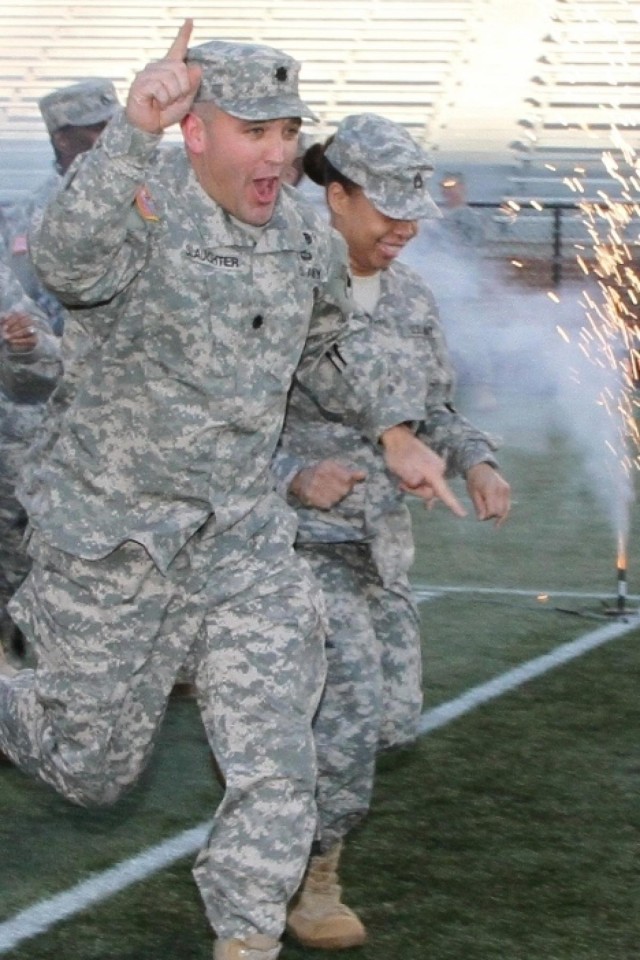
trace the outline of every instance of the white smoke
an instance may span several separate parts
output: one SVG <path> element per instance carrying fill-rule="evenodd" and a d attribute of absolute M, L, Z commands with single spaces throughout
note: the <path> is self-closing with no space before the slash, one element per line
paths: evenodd
<path fill-rule="evenodd" d="M 557 291 L 531 288 L 506 282 L 498 269 L 472 249 L 434 244 L 438 222 L 427 225 L 401 258 L 416 270 L 434 291 L 459 381 L 459 407 L 477 426 L 484 426 L 483 415 L 493 392 L 497 403 L 488 420 L 501 431 L 505 444 L 518 443 L 539 449 L 550 449 L 553 436 L 564 435 L 580 450 L 584 469 L 620 544 L 627 541 L 636 452 L 631 432 L 632 386 L 624 363 L 628 345 L 600 332 L 599 289 L 591 280 L 564 284 Z"/>

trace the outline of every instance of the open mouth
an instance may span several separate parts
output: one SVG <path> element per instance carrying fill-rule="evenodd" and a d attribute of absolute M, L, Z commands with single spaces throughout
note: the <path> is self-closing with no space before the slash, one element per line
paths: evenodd
<path fill-rule="evenodd" d="M 252 181 L 258 202 L 262 204 L 272 204 L 277 198 L 280 182 L 279 177 L 258 178 Z"/>

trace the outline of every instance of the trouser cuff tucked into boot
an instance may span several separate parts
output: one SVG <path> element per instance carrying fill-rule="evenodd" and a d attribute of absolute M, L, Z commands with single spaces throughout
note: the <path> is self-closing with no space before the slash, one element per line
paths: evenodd
<path fill-rule="evenodd" d="M 339 884 L 337 871 L 342 845 L 338 844 L 326 853 L 311 857 L 304 881 L 288 913 L 287 922 L 287 931 L 304 946 L 325 949 L 345 949 L 363 944 L 366 939 L 366 930 L 356 913 L 341 902 L 341 888 Z"/>

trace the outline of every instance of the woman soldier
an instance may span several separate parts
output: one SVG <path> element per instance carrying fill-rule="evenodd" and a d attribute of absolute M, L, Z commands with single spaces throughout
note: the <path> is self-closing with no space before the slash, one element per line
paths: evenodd
<path fill-rule="evenodd" d="M 319 827 L 305 879 L 288 915 L 288 931 L 305 946 L 340 949 L 361 944 L 367 934 L 358 916 L 341 902 L 337 871 L 343 837 L 365 817 L 370 803 L 377 750 L 410 743 L 416 737 L 422 702 L 422 680 L 419 620 L 408 577 L 414 554 L 410 514 L 396 478 L 386 469 L 380 451 L 346 421 L 327 418 L 302 390 L 293 388 L 275 470 L 280 488 L 297 510 L 299 518 L 297 548 L 311 565 L 325 593 L 329 615 L 328 680 L 314 724 L 319 773 L 318 784 Z M 493 458 L 494 444 L 452 407 L 453 376 L 432 293 L 419 276 L 396 259 L 417 232 L 419 220 L 440 215 L 425 186 L 431 170 L 429 158 L 403 127 L 373 113 L 347 116 L 326 144 L 314 144 L 304 155 L 304 172 L 324 188 L 331 222 L 348 245 L 353 298 L 371 317 L 371 336 L 397 373 L 398 389 L 413 391 L 425 413 L 412 429 L 446 461 L 447 473 L 464 477 L 477 518 L 502 523 L 509 512 L 510 491 Z"/>

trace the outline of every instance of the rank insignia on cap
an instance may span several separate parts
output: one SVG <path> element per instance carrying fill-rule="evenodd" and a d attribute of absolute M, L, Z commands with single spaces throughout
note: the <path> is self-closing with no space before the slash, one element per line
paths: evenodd
<path fill-rule="evenodd" d="M 282 82 L 287 80 L 288 76 L 288 72 L 287 68 L 283 66 L 279 66 L 275 72 L 275 79 Z"/>
<path fill-rule="evenodd" d="M 14 237 L 12 242 L 11 249 L 11 253 L 14 255 L 22 255 L 28 253 L 28 238 L 25 234 Z"/>
<path fill-rule="evenodd" d="M 136 194 L 135 201 L 139 213 L 145 220 L 154 221 L 159 221 L 160 218 L 157 212 L 152 198 L 146 186 L 142 186 Z"/>
<path fill-rule="evenodd" d="M 415 189 L 422 189 L 424 185 L 423 179 L 421 173 L 417 172 L 414 177 L 413 181 L 413 185 Z"/>

